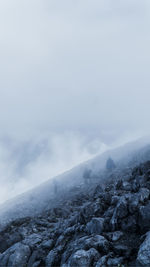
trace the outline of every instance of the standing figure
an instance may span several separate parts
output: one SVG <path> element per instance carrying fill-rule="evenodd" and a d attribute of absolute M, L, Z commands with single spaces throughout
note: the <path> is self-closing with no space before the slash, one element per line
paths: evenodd
<path fill-rule="evenodd" d="M 90 184 L 91 180 L 91 175 L 92 171 L 89 169 L 87 167 L 84 171 L 83 175 L 84 183 L 86 184 Z"/>
<path fill-rule="evenodd" d="M 57 195 L 58 191 L 58 181 L 57 183 L 56 179 L 53 180 L 54 194 Z"/>
<path fill-rule="evenodd" d="M 106 170 L 111 171 L 116 168 L 116 166 L 114 162 L 111 158 L 109 158 L 106 163 Z"/>

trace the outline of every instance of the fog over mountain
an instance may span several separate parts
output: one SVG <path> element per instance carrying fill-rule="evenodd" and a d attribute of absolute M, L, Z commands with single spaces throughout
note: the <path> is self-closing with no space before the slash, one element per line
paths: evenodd
<path fill-rule="evenodd" d="M 146 0 L 106 1 L 90 0 L 74 1 L 28 0 L 24 1 L 16 0 L 0 0 L 0 71 L 1 75 L 0 82 L 0 203 L 37 185 L 48 179 L 69 169 L 107 150 L 149 134 L 150 128 L 149 121 L 150 107 L 149 103 L 150 95 L 150 81 L 149 77 L 150 61 L 150 37 L 149 33 L 150 23 L 150 2 Z"/>

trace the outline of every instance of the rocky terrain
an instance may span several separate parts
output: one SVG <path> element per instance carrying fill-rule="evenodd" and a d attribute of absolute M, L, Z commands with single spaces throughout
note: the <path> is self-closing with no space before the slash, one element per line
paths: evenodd
<path fill-rule="evenodd" d="M 82 267 L 119 266 L 150 266 L 150 160 L 133 168 L 126 168 L 120 171 L 116 169 L 112 173 L 105 172 L 103 181 L 97 177 L 97 180 L 87 185 L 82 184 L 74 187 L 61 196 L 57 195 L 53 201 L 53 206 L 37 216 L 20 218 L 15 220 L 0 228 L 0 267 L 51 267 L 55 266 L 70 267 Z"/>

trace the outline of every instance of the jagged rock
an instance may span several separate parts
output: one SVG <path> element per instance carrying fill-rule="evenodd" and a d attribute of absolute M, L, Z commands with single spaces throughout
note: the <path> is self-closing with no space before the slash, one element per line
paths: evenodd
<path fill-rule="evenodd" d="M 133 180 L 132 183 L 132 192 L 136 192 L 134 193 L 138 192 L 139 188 L 140 188 L 140 184 L 139 181 L 135 180 Z"/>
<path fill-rule="evenodd" d="M 117 190 L 121 189 L 122 185 L 122 181 L 123 182 L 120 178 L 116 183 L 115 186 Z"/>
<path fill-rule="evenodd" d="M 129 207 L 129 211 L 132 215 L 133 214 L 138 211 L 139 207 L 139 195 L 137 194 L 131 194 L 129 198 L 128 209 Z"/>
<path fill-rule="evenodd" d="M 112 230 L 113 231 L 117 230 L 118 226 L 118 220 L 123 218 L 127 216 L 128 214 L 128 207 L 127 202 L 125 198 L 126 197 L 120 197 L 120 198 L 117 205 L 115 209 L 112 217 L 110 221 L 110 227 Z"/>
<path fill-rule="evenodd" d="M 34 234 L 27 236 L 23 241 L 22 240 L 23 244 L 28 245 L 31 247 L 35 247 L 35 245 L 41 243 L 42 239 L 42 235 L 36 234 L 34 232 Z"/>
<path fill-rule="evenodd" d="M 123 262 L 123 257 L 119 257 L 117 258 L 108 258 L 107 262 L 107 266 L 120 266 Z"/>
<path fill-rule="evenodd" d="M 101 185 L 97 185 L 94 191 L 94 196 L 98 197 L 102 192 L 103 194 L 103 189 Z"/>
<path fill-rule="evenodd" d="M 127 216 L 128 215 L 128 211 L 127 202 L 125 198 L 123 197 L 121 197 L 118 203 L 115 211 L 117 218 L 121 218 L 121 219 Z"/>
<path fill-rule="evenodd" d="M 28 267 L 32 267 L 36 261 L 38 254 L 38 250 L 34 251 L 33 251 L 29 259 L 28 263 Z"/>
<path fill-rule="evenodd" d="M 85 242 L 85 246 L 87 249 L 92 247 L 96 249 L 101 253 L 102 252 L 108 252 L 109 248 L 109 243 L 103 236 L 99 235 L 95 235 L 91 237 L 86 239 Z"/>
<path fill-rule="evenodd" d="M 92 218 L 93 215 L 94 217 L 94 207 L 93 203 L 89 202 L 91 203 L 87 202 L 89 203 L 84 204 L 80 211 L 80 216 L 82 216 L 82 219 L 79 220 L 80 223 L 87 223 L 88 220 Z"/>
<path fill-rule="evenodd" d="M 11 247 L 4 252 L 4 253 L 0 255 L 0 267 L 8 266 L 15 267 L 25 267 L 27 265 L 29 257 L 31 253 L 29 246 L 19 243 L 17 243 Z"/>
<path fill-rule="evenodd" d="M 91 249 L 87 251 L 83 250 L 79 250 L 74 253 L 70 258 L 68 263 L 68 267 L 75 267 L 73 266 L 80 267 L 90 267 L 92 265 L 93 259 L 97 261 L 100 256 L 99 253 L 95 250 L 97 249 L 92 248 Z"/>
<path fill-rule="evenodd" d="M 146 206 L 141 206 L 139 209 L 139 221 L 138 221 L 141 231 L 141 232 L 145 233 L 146 231 L 150 230 L 150 200 Z"/>
<path fill-rule="evenodd" d="M 50 267 L 59 266 L 60 256 L 59 252 L 58 251 L 54 249 L 55 250 L 51 250 L 47 256 L 45 261 L 45 265 L 46 267 Z"/>
<path fill-rule="evenodd" d="M 119 231 L 114 231 L 116 232 L 108 233 L 106 235 L 110 241 L 116 242 L 117 241 L 123 236 L 123 232 Z"/>
<path fill-rule="evenodd" d="M 126 218 L 122 219 L 121 224 L 121 228 L 122 230 L 127 232 L 131 232 L 133 233 L 137 231 L 138 224 L 137 223 L 137 217 L 133 215 L 134 216 L 129 216 Z"/>
<path fill-rule="evenodd" d="M 150 266 L 150 231 L 149 233 L 148 231 L 147 236 L 145 240 L 140 247 L 138 253 L 137 261 L 143 266 Z"/>
<path fill-rule="evenodd" d="M 112 195 L 111 204 L 111 205 L 116 206 L 116 205 L 118 202 L 120 198 L 119 196 L 115 195 L 113 197 Z"/>
<path fill-rule="evenodd" d="M 121 189 L 127 191 L 131 191 L 132 190 L 132 186 L 131 183 L 130 183 L 126 181 L 124 181 L 123 183 L 122 181 Z"/>
<path fill-rule="evenodd" d="M 5 238 L 6 237 L 0 237 L 0 253 L 3 253 L 6 249 L 7 251 L 8 245 L 8 244 Z"/>
<path fill-rule="evenodd" d="M 102 218 L 95 218 L 97 217 L 94 218 L 87 224 L 86 229 L 89 234 L 101 234 L 103 232 L 104 226 L 104 219 Z"/>
<path fill-rule="evenodd" d="M 54 244 L 53 240 L 51 238 L 50 240 L 46 240 L 41 243 L 41 247 L 44 249 L 50 249 L 48 250 L 52 249 L 52 248 Z"/>
<path fill-rule="evenodd" d="M 33 267 L 40 267 L 41 265 L 40 264 L 41 262 L 40 261 L 36 261 L 32 266 Z"/>
<path fill-rule="evenodd" d="M 114 208 L 113 207 L 109 207 L 106 211 L 103 216 L 107 218 L 111 218 L 112 217 L 114 212 Z"/>
<path fill-rule="evenodd" d="M 120 244 L 115 244 L 117 245 L 113 245 L 113 251 L 114 251 L 116 255 L 123 256 L 127 256 L 128 258 L 129 254 L 130 256 L 131 250 L 128 246 Z"/>
<path fill-rule="evenodd" d="M 106 267 L 108 256 L 106 255 L 102 257 L 97 261 L 97 262 L 95 266 L 96 267 Z"/>
<path fill-rule="evenodd" d="M 149 199 L 150 193 L 149 189 L 145 188 L 140 188 L 139 193 L 139 201 L 143 204 Z"/>

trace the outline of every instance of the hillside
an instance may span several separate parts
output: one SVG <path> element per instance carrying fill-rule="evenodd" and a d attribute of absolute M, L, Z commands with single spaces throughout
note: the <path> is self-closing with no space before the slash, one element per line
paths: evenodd
<path fill-rule="evenodd" d="M 118 168 L 111 172 L 103 171 L 91 181 L 90 185 L 85 185 L 82 183 L 79 185 L 74 185 L 63 193 L 58 194 L 52 198 L 50 203 L 46 203 L 46 208 L 31 216 L 19 218 L 16 211 L 16 219 L 4 225 L 1 225 L 0 236 L 0 266 L 31 267 L 55 267 L 53 266 L 73 267 L 77 266 L 82 267 L 95 266 L 93 267 L 108 266 L 150 266 L 150 166 L 150 161 L 146 161 L 135 166 L 129 166 Z M 142 158 L 148 154 L 149 148 L 143 148 Z M 130 164 L 135 165 L 135 155 Z"/>
<path fill-rule="evenodd" d="M 20 218 L 27 216 L 33 216 L 37 215 L 46 210 L 50 208 L 54 205 L 56 201 L 54 191 L 54 182 L 58 183 L 57 184 L 58 189 L 58 198 L 62 198 L 65 194 L 70 194 L 70 190 L 74 190 L 74 186 L 75 187 L 79 188 L 83 186 L 83 173 L 86 167 L 92 170 L 92 183 L 97 183 L 97 178 L 100 184 L 107 179 L 107 175 L 105 172 L 105 168 L 106 162 L 109 156 L 113 158 L 115 162 L 117 167 L 116 171 L 116 175 L 119 175 L 119 173 L 125 172 L 125 169 L 132 168 L 140 163 L 145 161 L 150 160 L 150 151 L 149 138 L 145 139 L 145 138 L 134 142 L 128 143 L 123 146 L 110 150 L 88 161 L 83 163 L 68 171 L 58 176 L 51 179 L 37 187 L 8 201 L 5 203 L 0 205 L 0 224 L 3 225 L 15 219 Z"/>

